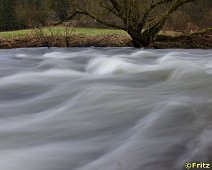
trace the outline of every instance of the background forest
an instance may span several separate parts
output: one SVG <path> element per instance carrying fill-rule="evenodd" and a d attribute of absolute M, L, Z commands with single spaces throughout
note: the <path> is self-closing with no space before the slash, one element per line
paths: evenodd
<path fill-rule="evenodd" d="M 0 0 L 0 31 L 4 31 L 21 29 L 32 28 L 39 26 L 46 26 L 58 24 L 63 23 L 63 21 L 67 21 L 67 18 L 72 15 L 76 8 L 78 8 L 78 4 L 84 4 L 84 8 L 89 8 L 83 0 L 79 1 L 69 0 Z M 164 28 L 166 30 L 171 30 L 188 33 L 201 29 L 211 27 L 212 23 L 212 0 L 196 0 L 193 2 L 187 4 L 179 9 L 179 10 L 172 14 Z M 73 25 L 73 23 L 78 27 L 90 27 L 103 28 L 107 27 L 92 19 L 87 16 L 83 15 L 78 15 L 73 17 L 69 25 Z M 113 24 L 120 21 L 113 16 L 108 15 L 104 20 L 110 20 Z M 100 14 L 101 10 L 96 10 Z"/>

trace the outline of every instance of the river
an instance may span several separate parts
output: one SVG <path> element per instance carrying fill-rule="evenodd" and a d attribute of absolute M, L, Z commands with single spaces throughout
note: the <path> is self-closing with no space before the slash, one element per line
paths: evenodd
<path fill-rule="evenodd" d="M 58 48 L 34 48 L 30 49 L 22 49 L 0 50 L 0 170 L 7 170 L 183 170 L 186 162 L 197 162 L 212 163 L 212 50 L 191 49 L 154 50 L 126 48 L 72 48 L 68 49 Z"/>

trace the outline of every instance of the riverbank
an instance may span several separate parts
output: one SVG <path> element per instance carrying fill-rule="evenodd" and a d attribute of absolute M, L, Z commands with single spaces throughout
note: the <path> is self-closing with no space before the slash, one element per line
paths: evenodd
<path fill-rule="evenodd" d="M 131 38 L 127 35 L 120 35 L 116 34 L 106 35 L 84 35 L 76 34 L 78 35 L 73 35 L 69 37 L 58 36 L 58 37 L 47 36 L 43 37 L 35 36 L 24 36 L 12 38 L 0 38 L 0 49 L 19 48 L 42 47 L 88 47 L 92 46 L 99 47 L 131 47 L 133 46 Z M 153 45 L 151 45 L 150 48 L 187 48 L 202 48 L 207 49 L 212 48 L 212 31 L 200 34 L 192 34 L 188 36 L 182 36 L 184 35 L 174 37 L 170 36 L 160 35 Z"/>

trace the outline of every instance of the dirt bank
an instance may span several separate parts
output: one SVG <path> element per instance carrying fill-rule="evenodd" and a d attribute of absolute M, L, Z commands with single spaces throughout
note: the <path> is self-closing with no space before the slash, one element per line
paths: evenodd
<path fill-rule="evenodd" d="M 68 38 L 62 37 L 34 37 L 32 36 L 15 38 L 11 39 L 1 39 L 0 37 L 0 48 L 8 49 L 9 48 L 17 48 L 40 47 L 87 47 L 91 46 L 100 47 L 132 47 L 133 45 L 129 36 L 121 35 L 114 35 L 96 36 L 74 35 Z M 195 34 L 191 36 L 168 37 L 166 36 L 159 36 L 155 43 L 150 46 L 150 48 L 205 48 L 207 49 L 212 48 L 212 32 L 208 32 L 210 33 L 199 34 Z"/>

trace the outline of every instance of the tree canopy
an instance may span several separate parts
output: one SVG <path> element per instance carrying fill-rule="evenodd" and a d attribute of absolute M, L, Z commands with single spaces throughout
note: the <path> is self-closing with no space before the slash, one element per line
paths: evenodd
<path fill-rule="evenodd" d="M 80 14 L 86 15 L 98 21 L 99 22 L 108 26 L 124 30 L 132 37 L 134 46 L 136 47 L 147 46 L 155 39 L 157 35 L 165 25 L 169 17 L 180 7 L 195 0 L 105 0 L 100 0 L 96 1 L 88 0 L 84 0 L 84 2 L 76 12 Z M 112 23 L 111 21 L 107 21 L 104 17 L 110 15 L 119 20 L 119 23 Z"/>

